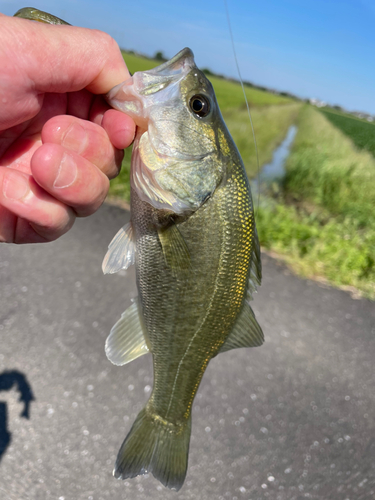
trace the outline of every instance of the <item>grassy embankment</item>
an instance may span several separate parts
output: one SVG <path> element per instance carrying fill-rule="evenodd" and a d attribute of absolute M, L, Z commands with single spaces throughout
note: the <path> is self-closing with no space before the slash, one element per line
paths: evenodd
<path fill-rule="evenodd" d="M 290 125 L 296 118 L 300 105 L 288 98 L 246 86 L 246 93 L 251 109 L 258 148 L 260 165 L 270 160 L 274 149 L 283 139 Z M 230 131 L 242 155 L 249 177 L 257 176 L 258 166 L 256 160 L 254 141 L 241 87 L 236 83 L 215 77 L 210 77 L 216 93 L 220 108 Z M 131 147 L 125 153 L 121 174 L 111 182 L 110 196 L 129 201 L 130 191 L 129 180 Z M 132 54 L 124 53 L 124 58 L 131 73 L 148 69 L 158 66 L 159 62 Z"/>
<path fill-rule="evenodd" d="M 362 122 L 348 118 L 359 123 L 358 129 L 351 123 L 340 126 L 340 130 L 326 119 L 325 115 L 307 105 L 298 116 L 298 131 L 292 151 L 287 162 L 287 173 L 278 204 L 267 208 L 260 208 L 258 215 L 258 224 L 262 245 L 284 255 L 285 260 L 299 273 L 306 276 L 320 276 L 339 286 L 354 286 L 365 296 L 375 298 L 375 159 L 364 147 L 370 141 L 362 141 L 362 149 L 356 147 L 362 134 Z M 340 132 L 345 125 L 350 132 L 350 138 Z M 372 129 L 371 137 L 375 137 L 375 126 L 369 124 Z M 339 123 L 345 122 L 343 117 Z"/>

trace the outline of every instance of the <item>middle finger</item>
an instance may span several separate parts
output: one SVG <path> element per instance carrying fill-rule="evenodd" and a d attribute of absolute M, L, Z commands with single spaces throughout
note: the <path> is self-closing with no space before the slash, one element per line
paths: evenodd
<path fill-rule="evenodd" d="M 43 144 L 50 143 L 60 145 L 70 151 L 77 153 L 100 169 L 110 179 L 116 176 L 120 169 L 123 156 L 123 152 L 115 148 L 112 144 L 106 131 L 100 125 L 69 115 L 60 115 L 52 118 L 45 124 L 42 130 L 42 140 Z"/>
<path fill-rule="evenodd" d="M 31 171 L 35 180 L 41 187 L 55 198 L 66 205 L 72 207 L 75 211 L 77 215 L 82 217 L 87 216 L 95 212 L 103 202 L 108 191 L 109 187 L 109 182 L 108 177 L 89 161 L 80 155 L 61 146 L 56 144 L 45 144 L 38 149 L 34 154 L 31 160 Z"/>

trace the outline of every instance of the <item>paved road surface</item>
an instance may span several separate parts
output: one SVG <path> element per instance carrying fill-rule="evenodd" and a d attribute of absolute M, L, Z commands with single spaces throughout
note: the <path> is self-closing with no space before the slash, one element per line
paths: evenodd
<path fill-rule="evenodd" d="M 128 213 L 105 204 L 98 214 L 86 220 L 80 220 L 69 234 L 53 244 L 17 247 L 0 245 L 0 391 L 0 450 L 0 496 L 1 500 L 47 499 L 72 500 L 216 499 L 221 500 L 300 500 L 304 499 L 355 500 L 372 499 L 375 495 L 375 381 L 374 370 L 375 348 L 375 304 L 365 300 L 354 300 L 346 293 L 294 277 L 281 265 L 265 256 L 263 286 L 255 299 L 254 308 L 265 333 L 266 343 L 259 349 L 244 349 L 222 354 L 210 363 L 195 401 L 189 467 L 185 485 L 178 493 L 167 490 L 151 476 L 118 482 L 111 475 L 118 448 L 136 415 L 148 398 L 152 382 L 151 358 L 147 355 L 124 367 L 115 367 L 108 362 L 103 351 L 105 339 L 111 327 L 136 294 L 133 269 L 119 275 L 102 276 L 101 262 L 109 242 L 119 227 L 128 220 Z M 20 417 L 26 405 L 30 410 L 30 419 Z"/>

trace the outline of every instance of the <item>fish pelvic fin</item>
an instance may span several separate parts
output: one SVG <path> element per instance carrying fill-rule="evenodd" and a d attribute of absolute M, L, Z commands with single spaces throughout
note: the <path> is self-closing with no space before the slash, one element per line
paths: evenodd
<path fill-rule="evenodd" d="M 109 245 L 108 250 L 104 258 L 102 265 L 103 274 L 112 274 L 116 273 L 122 269 L 126 269 L 135 262 L 135 253 L 136 249 L 134 241 L 134 236 L 132 224 L 128 223 L 122 227 L 114 237 Z"/>
<path fill-rule="evenodd" d="M 178 491 L 182 486 L 186 476 L 191 428 L 191 416 L 182 424 L 173 424 L 151 411 L 149 403 L 138 415 L 129 433 L 120 448 L 113 473 L 116 478 L 121 479 L 131 478 L 143 474 L 150 473 L 165 486 Z"/>

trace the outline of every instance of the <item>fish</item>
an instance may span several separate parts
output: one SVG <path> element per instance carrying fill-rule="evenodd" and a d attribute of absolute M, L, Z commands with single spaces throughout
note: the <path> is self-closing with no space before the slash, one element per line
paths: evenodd
<path fill-rule="evenodd" d="M 151 472 L 164 486 L 178 491 L 183 485 L 187 471 L 193 401 L 204 373 L 211 359 L 223 352 L 244 347 L 259 347 L 264 341 L 264 335 L 249 303 L 261 280 L 262 275 L 260 250 L 249 183 L 241 157 L 221 115 L 212 85 L 195 63 L 192 51 L 186 47 L 170 60 L 151 70 L 136 73 L 129 79 L 113 88 L 105 97 L 113 108 L 132 116 L 137 126 L 131 161 L 131 219 L 114 237 L 104 258 L 102 267 L 105 274 L 113 274 L 134 264 L 139 295 L 112 328 L 105 344 L 106 355 L 113 364 L 122 366 L 150 352 L 153 358 L 154 381 L 150 399 L 135 420 L 118 453 L 114 471 L 115 478 L 125 479 Z M 51 24 L 69 24 L 55 16 L 33 8 L 23 8 L 15 16 Z"/>
<path fill-rule="evenodd" d="M 249 302 L 261 281 L 261 256 L 249 183 L 241 157 L 223 120 L 212 85 L 195 63 L 192 51 L 186 47 L 170 60 L 151 70 L 139 72 L 107 93 L 106 99 L 112 107 L 131 116 L 137 125 L 131 160 L 131 221 L 120 229 L 111 242 L 102 264 L 104 274 L 112 274 L 135 264 L 138 296 L 113 327 L 106 341 L 105 349 L 107 357 L 113 364 L 121 366 L 149 352 L 152 354 L 154 378 L 151 396 L 136 418 L 118 453 L 114 471 L 115 478 L 125 479 L 151 472 L 164 486 L 178 491 L 183 485 L 187 471 L 193 401 L 209 361 L 220 353 L 238 348 L 260 346 L 265 339 Z"/>

